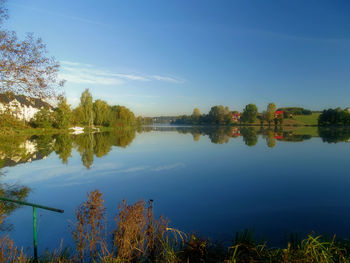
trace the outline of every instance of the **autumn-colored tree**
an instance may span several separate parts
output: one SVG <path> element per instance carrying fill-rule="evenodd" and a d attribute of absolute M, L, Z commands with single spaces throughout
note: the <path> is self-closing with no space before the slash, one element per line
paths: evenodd
<path fill-rule="evenodd" d="M 192 115 L 192 117 L 200 117 L 200 110 L 198 108 L 194 108 Z"/>
<path fill-rule="evenodd" d="M 9 91 L 18 94 L 41 98 L 49 98 L 57 94 L 59 88 L 63 86 L 65 82 L 58 79 L 59 63 L 52 57 L 47 57 L 47 52 L 46 47 L 41 38 L 36 38 L 31 34 L 27 34 L 24 40 L 19 40 L 16 33 L 17 32 L 5 30 L 2 25 L 3 21 L 7 18 L 7 10 L 4 6 L 4 0 L 0 1 L 0 93 L 8 92 Z"/>
<path fill-rule="evenodd" d="M 191 118 L 192 116 L 192 121 L 194 124 L 198 124 L 200 117 L 200 110 L 198 108 L 194 108 L 193 112 Z"/>

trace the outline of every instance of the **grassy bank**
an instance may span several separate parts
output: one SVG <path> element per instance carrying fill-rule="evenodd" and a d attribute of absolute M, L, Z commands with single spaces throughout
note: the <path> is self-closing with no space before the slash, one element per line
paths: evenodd
<path fill-rule="evenodd" d="M 293 117 L 295 120 L 300 122 L 304 124 L 304 125 L 308 125 L 317 126 L 318 124 L 318 119 L 320 115 L 320 113 L 313 113 L 310 115 L 297 115 Z"/>
<path fill-rule="evenodd" d="M 350 242 L 346 240 L 338 240 L 334 237 L 329 239 L 311 234 L 301 241 L 296 235 L 291 236 L 287 245 L 282 248 L 268 247 L 264 241 L 257 242 L 252 233 L 247 230 L 236 234 L 231 244 L 225 245 L 202 238 L 192 234 L 186 234 L 178 230 L 171 228 L 168 221 L 161 217 L 157 219 L 153 217 L 152 202 L 139 201 L 131 206 L 124 201 L 119 205 L 119 211 L 115 218 L 115 229 L 109 234 L 105 234 L 105 215 L 106 211 L 102 194 L 97 190 L 90 193 L 86 202 L 82 203 L 76 210 L 76 221 L 72 227 L 72 234 L 76 244 L 75 248 L 65 249 L 60 248 L 55 251 L 47 252 L 39 258 L 39 262 L 55 262 L 59 263 L 88 262 L 114 263 L 129 262 L 250 262 L 325 262 L 350 262 Z M 23 248 L 17 248 L 9 237 L 0 237 L 0 262 L 34 262 L 34 259 L 23 253 Z M 0 216 L 0 222 L 4 218 Z"/>

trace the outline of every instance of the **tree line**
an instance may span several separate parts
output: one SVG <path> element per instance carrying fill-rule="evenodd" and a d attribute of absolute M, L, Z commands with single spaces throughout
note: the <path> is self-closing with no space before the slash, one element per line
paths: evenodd
<path fill-rule="evenodd" d="M 131 110 L 124 106 L 116 105 L 111 106 L 105 101 L 98 99 L 94 101 L 92 95 L 87 88 L 81 95 L 80 99 L 80 103 L 76 108 L 72 109 L 64 96 L 59 97 L 57 105 L 54 109 L 44 108 L 37 112 L 34 117 L 30 122 L 30 126 L 37 128 L 49 128 L 66 129 L 72 126 L 80 126 L 91 127 L 95 126 L 106 127 L 112 127 L 139 126 L 150 120 L 140 117 L 142 116 L 136 117 Z"/>
<path fill-rule="evenodd" d="M 261 113 L 258 112 L 258 107 L 254 104 L 249 104 L 244 107 L 242 114 L 237 111 L 231 111 L 227 106 L 225 107 L 221 105 L 211 107 L 211 108 L 208 114 L 201 114 L 199 109 L 197 108 L 194 109 L 192 115 L 183 115 L 178 117 L 172 124 L 191 125 L 229 125 L 237 123 L 252 124 L 257 122 L 261 124 L 267 123 L 269 125 L 273 124 L 277 125 L 279 124 L 283 124 L 284 114 L 276 114 L 276 105 L 273 103 L 269 103 L 266 109 Z"/>
<path fill-rule="evenodd" d="M 349 126 L 350 124 L 350 113 L 348 109 L 345 109 L 338 108 L 334 109 L 328 109 L 323 111 L 319 117 L 318 122 L 319 126 L 328 126 L 332 125 L 337 126 Z"/>

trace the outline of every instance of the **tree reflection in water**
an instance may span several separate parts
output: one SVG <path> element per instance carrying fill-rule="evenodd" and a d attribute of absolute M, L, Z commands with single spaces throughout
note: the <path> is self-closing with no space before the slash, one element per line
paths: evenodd
<path fill-rule="evenodd" d="M 113 132 L 93 133 L 88 133 L 77 135 L 73 135 L 65 133 L 53 135 L 27 136 L 5 137 L 0 137 L 0 195 L 10 198 L 25 201 L 31 190 L 25 186 L 3 184 L 1 179 L 5 176 L 1 172 L 1 168 L 12 166 L 22 163 L 31 162 L 37 160 L 44 159 L 54 151 L 66 165 L 72 155 L 72 150 L 76 149 L 79 153 L 81 157 L 82 163 L 87 169 L 91 168 L 95 157 L 99 158 L 108 154 L 113 147 L 120 147 L 124 148 L 130 145 L 136 136 L 136 130 L 132 129 L 127 129 Z M 219 144 L 227 143 L 232 140 L 242 137 L 243 142 L 248 146 L 256 146 L 259 137 L 266 141 L 267 147 L 271 148 L 276 147 L 278 141 L 295 142 L 300 142 L 311 139 L 313 137 L 320 137 L 324 142 L 333 143 L 350 141 L 350 128 L 318 127 L 303 129 L 294 129 L 290 127 L 268 127 L 264 126 L 258 127 L 254 126 L 242 127 L 237 126 L 231 127 L 206 127 L 202 126 L 192 127 L 165 127 L 150 126 L 142 128 L 138 127 L 137 132 L 139 133 L 157 131 L 172 131 L 181 134 L 191 134 L 195 143 L 205 137 L 209 138 L 212 143 Z M 4 214 L 9 215 L 20 206 L 13 204 L 8 203 L 0 205 L 0 209 Z M 10 225 L 3 223 L 0 228 L 10 229 Z"/>

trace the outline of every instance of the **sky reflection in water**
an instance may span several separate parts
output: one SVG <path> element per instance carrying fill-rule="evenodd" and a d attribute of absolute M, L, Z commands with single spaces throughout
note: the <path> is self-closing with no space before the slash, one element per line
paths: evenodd
<path fill-rule="evenodd" d="M 155 199 L 155 214 L 169 217 L 172 226 L 186 232 L 194 232 L 217 239 L 229 240 L 235 232 L 247 228 L 254 229 L 256 235 L 268 239 L 274 244 L 281 244 L 288 233 L 295 232 L 306 234 L 312 231 L 327 234 L 335 233 L 339 236 L 350 236 L 350 231 L 346 224 L 350 218 L 350 206 L 349 148 L 347 131 L 327 130 L 319 131 L 315 128 L 300 130 L 274 130 L 255 128 L 232 129 L 176 128 L 147 128 L 142 134 L 132 131 L 116 134 L 58 135 L 47 137 L 24 138 L 11 146 L 12 153 L 2 143 L 0 150 L 2 162 L 2 184 L 25 186 L 32 189 L 26 200 L 64 209 L 64 215 L 39 210 L 39 249 L 59 247 L 60 239 L 64 237 L 64 245 L 72 244 L 69 226 L 74 218 L 74 210 L 86 197 L 87 192 L 97 189 L 103 192 L 108 213 L 109 229 L 114 227 L 114 218 L 119 203 L 125 198 L 130 202 L 135 202 L 139 199 Z M 32 243 L 32 208 L 24 207 L 13 211 L 6 222 L 14 227 L 9 233 L 18 244 L 30 248 Z"/>

